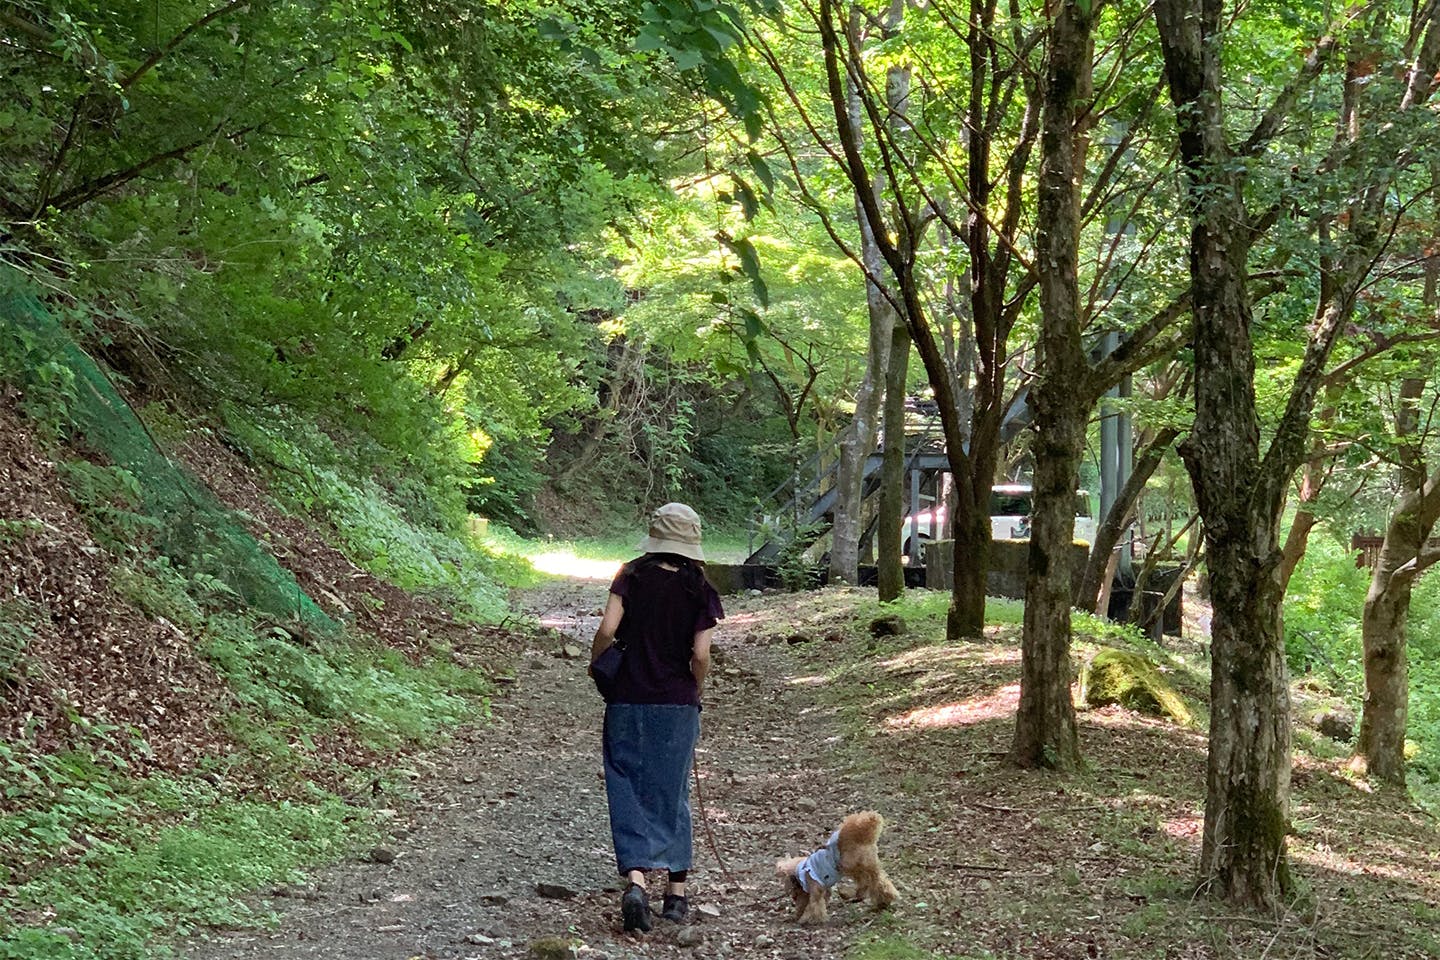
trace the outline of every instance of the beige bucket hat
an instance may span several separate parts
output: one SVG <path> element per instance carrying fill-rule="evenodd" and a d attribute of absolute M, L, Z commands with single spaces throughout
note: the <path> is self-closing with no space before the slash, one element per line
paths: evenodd
<path fill-rule="evenodd" d="M 670 553 L 703 562 L 704 557 L 701 545 L 701 521 L 697 513 L 687 505 L 672 501 L 656 509 L 650 519 L 648 534 L 639 544 L 639 550 L 648 553 Z"/>

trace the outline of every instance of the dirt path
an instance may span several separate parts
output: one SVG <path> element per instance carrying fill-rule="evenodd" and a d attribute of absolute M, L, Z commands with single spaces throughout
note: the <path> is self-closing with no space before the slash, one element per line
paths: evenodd
<path fill-rule="evenodd" d="M 797 929 L 768 867 L 780 855 L 803 852 L 822 842 L 842 814 L 859 800 L 844 779 L 825 769 L 825 741 L 837 735 L 822 717 L 809 716 L 803 688 L 790 684 L 783 652 L 749 641 L 764 601 L 732 598 L 717 637 L 718 661 L 707 693 L 699 758 L 703 803 L 729 875 L 720 869 L 696 807 L 696 865 L 691 875 L 693 924 L 687 933 L 657 918 L 654 932 L 642 938 L 622 934 L 599 755 L 601 704 L 584 674 L 582 661 L 564 658 L 556 648 L 526 650 L 517 662 L 517 680 L 494 705 L 492 722 L 476 725 L 419 772 L 419 799 L 398 812 L 387 848 L 397 854 L 390 864 L 350 861 L 315 875 L 314 882 L 271 901 L 284 918 L 275 931 L 222 932 L 188 950 L 192 960 L 331 958 L 342 960 L 534 957 L 537 938 L 569 938 L 581 957 L 634 957 L 690 953 L 702 957 L 839 958 L 855 934 L 876 920 L 859 905 L 838 904 L 826 929 Z M 605 588 L 602 582 L 553 583 L 522 598 L 523 606 L 587 650 Z M 574 895 L 541 897 L 537 884 L 555 885 Z"/>

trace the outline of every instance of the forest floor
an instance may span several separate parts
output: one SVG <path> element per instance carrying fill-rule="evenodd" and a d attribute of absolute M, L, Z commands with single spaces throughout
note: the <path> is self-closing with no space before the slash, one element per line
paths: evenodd
<path fill-rule="evenodd" d="M 186 946 L 192 960 L 579 958 L 697 957 L 919 960 L 926 958 L 1415 958 L 1440 956 L 1440 835 L 1434 820 L 1399 796 L 1373 793 L 1345 772 L 1342 749 L 1296 753 L 1291 858 L 1301 883 L 1291 907 L 1275 917 L 1244 914 L 1195 896 L 1191 882 L 1200 837 L 1205 757 L 1204 733 L 1112 708 L 1082 711 L 1082 742 L 1090 767 L 1072 776 L 1015 770 L 1004 762 L 1018 693 L 1017 627 L 996 626 L 982 642 L 940 644 L 942 613 L 914 618 L 901 636 L 871 637 L 874 591 L 850 590 L 728 598 L 702 719 L 691 924 L 681 928 L 658 919 L 648 936 L 622 934 L 599 756 L 600 703 L 570 645 L 586 650 L 606 588 L 603 580 L 555 580 L 516 599 L 553 631 L 517 656 L 513 679 L 488 720 L 468 728 L 446 748 L 417 763 L 416 795 L 388 811 L 390 834 L 383 847 L 258 898 L 281 915 L 275 929 L 219 931 Z M 887 817 L 880 853 L 903 895 L 890 912 L 835 900 L 826 926 L 800 929 L 770 870 L 776 857 L 804 853 L 822 842 L 845 813 L 871 806 Z M 1199 699 L 1201 671 L 1175 671 L 1183 690 Z"/>

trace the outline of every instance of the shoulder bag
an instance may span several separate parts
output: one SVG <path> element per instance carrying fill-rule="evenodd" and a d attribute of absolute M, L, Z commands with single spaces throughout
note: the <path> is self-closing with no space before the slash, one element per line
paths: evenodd
<path fill-rule="evenodd" d="M 590 674 L 600 695 L 608 702 L 614 694 L 623 661 L 625 646 L 621 641 L 615 641 L 603 651 L 590 665 Z"/>

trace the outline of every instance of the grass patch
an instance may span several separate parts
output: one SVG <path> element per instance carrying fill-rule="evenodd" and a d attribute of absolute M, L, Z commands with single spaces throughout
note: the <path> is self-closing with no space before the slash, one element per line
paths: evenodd
<path fill-rule="evenodd" d="M 0 917 L 0 960 L 135 960 L 172 954 L 155 943 L 159 938 L 186 935 L 198 927 L 252 924 L 264 918 L 233 898 L 264 885 L 298 880 L 302 866 L 333 860 L 376 833 L 363 814 L 333 795 L 316 789 L 302 801 L 272 803 L 237 798 L 205 780 L 155 777 L 135 781 L 91 755 L 73 753 L 30 768 L 40 779 L 31 787 L 49 792 L 49 804 L 0 816 L 0 842 L 7 846 L 6 914 Z M 14 864 L 37 864 L 20 877 Z"/>
<path fill-rule="evenodd" d="M 224 675 L 239 699 L 271 721 L 290 722 L 303 731 L 325 726 L 323 720 L 341 723 L 367 747 L 392 750 L 408 743 L 425 743 L 439 730 L 474 716 L 491 687 L 483 675 L 448 661 L 442 648 L 419 664 L 396 652 L 362 639 L 303 643 L 282 628 L 272 626 L 256 634 L 247 624 L 221 621 L 201 651 Z"/>

